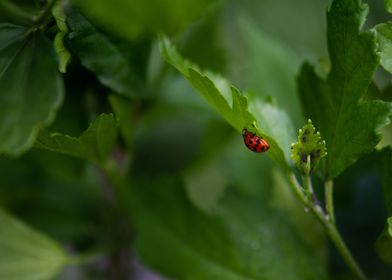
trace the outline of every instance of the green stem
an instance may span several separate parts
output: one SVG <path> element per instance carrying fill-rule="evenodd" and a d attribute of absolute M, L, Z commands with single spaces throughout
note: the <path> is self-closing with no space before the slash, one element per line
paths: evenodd
<path fill-rule="evenodd" d="M 336 247 L 345 261 L 348 266 L 352 271 L 359 279 L 363 280 L 367 279 L 365 275 L 361 269 L 356 262 L 348 248 L 337 229 L 333 219 L 327 217 L 333 213 L 333 207 L 328 209 L 332 210 L 332 212 L 327 212 L 330 214 L 325 214 L 322 208 L 309 197 L 303 194 L 304 189 L 300 185 L 297 180 L 296 176 L 291 172 L 288 175 L 291 186 L 297 196 L 303 203 L 305 207 L 311 210 L 311 211 L 317 218 L 326 230 L 329 237 Z M 311 183 L 309 177 L 304 179 L 305 184 Z M 332 182 L 329 183 L 327 182 L 330 188 L 332 188 Z M 329 203 L 333 203 L 332 199 L 329 199 L 328 198 Z M 332 191 L 329 190 L 331 197 L 332 198 Z"/>
<path fill-rule="evenodd" d="M 116 162 L 112 160 L 108 160 L 103 166 L 100 166 L 106 175 L 114 192 L 116 198 L 119 204 L 127 213 L 127 214 L 131 213 L 131 207 L 130 200 L 131 202 L 130 196 L 131 196 L 129 188 L 130 183 L 123 174 L 122 174 L 117 170 L 120 170 Z"/>
<path fill-rule="evenodd" d="M 325 183 L 325 205 L 327 214 L 331 222 L 331 223 L 335 223 L 334 205 L 333 202 L 333 184 L 332 180 L 327 180 Z"/>
<path fill-rule="evenodd" d="M 359 279 L 364 280 L 368 279 L 367 278 L 359 266 L 356 262 L 347 246 L 341 236 L 336 227 L 336 225 L 328 220 L 323 224 L 327 230 L 329 236 L 342 256 L 349 268 L 357 275 Z"/>

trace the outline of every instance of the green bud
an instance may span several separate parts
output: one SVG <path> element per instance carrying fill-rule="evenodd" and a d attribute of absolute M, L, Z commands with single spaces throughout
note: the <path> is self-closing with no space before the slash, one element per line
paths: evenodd
<path fill-rule="evenodd" d="M 319 132 L 317 132 L 310 119 L 309 119 L 307 124 L 303 128 L 299 130 L 297 142 L 292 144 L 291 147 L 292 152 L 291 157 L 295 163 L 298 169 L 305 174 L 310 174 L 317 166 L 321 158 L 327 154 L 326 149 L 326 144 L 324 140 L 322 140 Z"/>

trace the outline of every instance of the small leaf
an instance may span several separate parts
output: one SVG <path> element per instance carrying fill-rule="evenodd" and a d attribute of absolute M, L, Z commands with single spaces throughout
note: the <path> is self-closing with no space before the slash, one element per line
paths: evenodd
<path fill-rule="evenodd" d="M 35 144 L 36 148 L 44 149 L 59 153 L 71 155 L 85 159 L 95 163 L 100 166 L 104 165 L 113 147 L 117 134 L 117 123 L 112 114 L 101 114 L 96 119 L 81 136 L 77 138 L 58 133 L 50 133 L 46 131 L 41 132 Z"/>
<path fill-rule="evenodd" d="M 70 60 L 71 56 L 70 52 L 67 49 L 64 44 L 64 39 L 66 35 L 67 35 L 69 31 L 68 27 L 66 23 L 66 15 L 64 9 L 64 5 L 62 0 L 57 0 L 52 9 L 52 14 L 56 22 L 57 26 L 59 30 L 56 35 L 54 41 L 54 46 L 59 59 L 59 71 L 62 73 L 66 73 L 66 68 Z"/>
<path fill-rule="evenodd" d="M 55 114 L 61 103 L 63 98 L 63 84 L 57 69 L 56 55 L 50 41 L 39 31 L 29 31 L 25 28 L 4 23 L 0 25 L 0 153 L 6 153 L 12 155 L 19 155 L 29 149 L 33 144 L 39 129 L 44 125 L 48 125 L 54 120 Z"/>
<path fill-rule="evenodd" d="M 227 80 L 219 76 L 200 71 L 197 66 L 182 58 L 175 48 L 171 43 L 167 37 L 160 36 L 160 47 L 162 55 L 166 61 L 176 68 L 191 84 L 196 90 L 208 103 L 212 107 L 233 127 L 240 133 L 245 128 L 256 133 L 267 140 L 270 145 L 270 149 L 267 154 L 276 161 L 284 168 L 288 168 L 288 162 L 283 152 L 284 149 L 289 149 L 289 147 L 279 146 L 276 137 L 276 133 L 268 134 L 273 130 L 263 130 L 262 128 L 267 126 L 271 127 L 279 127 L 280 123 L 272 123 L 283 119 L 277 119 L 271 120 L 268 116 L 264 119 L 256 119 L 253 114 L 249 111 L 247 98 L 236 88 L 230 85 Z M 260 128 L 251 126 L 256 125 L 258 120 L 261 123 Z M 291 137 L 287 135 L 278 135 L 288 138 Z M 283 129 L 278 132 L 283 132 Z M 280 127 L 287 127 L 285 125 Z M 286 132 L 289 134 L 290 130 Z"/>
<path fill-rule="evenodd" d="M 63 250 L 57 243 L 46 236 L 34 230 L 15 218 L 6 213 L 3 209 L 0 208 L 0 279 L 35 280 L 45 280 L 54 279 L 69 261 L 68 257 Z"/>
<path fill-rule="evenodd" d="M 326 149 L 326 142 L 321 140 L 320 132 L 317 132 L 310 119 L 309 119 L 307 124 L 303 128 L 299 130 L 298 138 L 297 142 L 292 144 L 292 151 L 291 156 L 296 165 L 304 174 L 308 174 L 313 171 L 323 157 L 327 154 Z"/>
<path fill-rule="evenodd" d="M 127 97 L 131 97 L 135 95 L 134 88 L 134 76 L 129 64 L 118 48 L 108 39 L 106 35 L 100 32 L 85 18 L 74 10 L 67 18 L 67 22 L 71 31 L 68 36 L 66 42 L 70 49 L 80 60 L 83 66 L 96 75 L 99 81 L 104 85 L 121 95 Z"/>
<path fill-rule="evenodd" d="M 392 112 L 392 104 L 378 100 L 372 101 L 366 101 L 362 99 L 367 92 L 368 87 L 372 80 L 380 59 L 377 50 L 377 44 L 374 32 L 360 30 L 367 14 L 367 6 L 359 0 L 335 0 L 327 14 L 328 36 L 329 50 L 332 68 L 326 80 L 317 76 L 313 68 L 308 64 L 303 65 L 298 82 L 303 107 L 306 117 L 310 117 L 325 139 L 328 150 L 324 172 L 325 178 L 334 178 L 363 155 L 372 151 L 381 138 L 380 129 L 389 123 L 389 116 Z"/>

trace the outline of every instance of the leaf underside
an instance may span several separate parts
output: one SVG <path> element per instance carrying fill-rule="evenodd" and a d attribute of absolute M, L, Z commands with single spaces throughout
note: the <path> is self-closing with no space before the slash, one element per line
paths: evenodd
<path fill-rule="evenodd" d="M 248 107 L 248 99 L 238 89 L 231 85 L 223 78 L 208 72 L 199 70 L 197 66 L 182 58 L 167 37 L 160 36 L 160 47 L 162 55 L 168 63 L 175 67 L 190 83 L 194 88 L 208 103 L 213 108 L 218 112 L 220 116 L 224 119 L 234 128 L 241 133 L 244 128 L 255 132 L 268 141 L 270 145 L 270 150 L 266 153 L 285 169 L 289 169 L 289 147 L 292 136 L 292 126 L 286 114 L 270 104 L 260 100 L 254 101 L 255 106 Z M 273 117 L 268 116 L 269 112 Z"/>

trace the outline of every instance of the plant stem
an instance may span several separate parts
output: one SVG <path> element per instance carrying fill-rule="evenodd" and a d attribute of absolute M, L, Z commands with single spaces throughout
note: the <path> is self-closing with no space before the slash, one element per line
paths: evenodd
<path fill-rule="evenodd" d="M 325 183 L 325 205 L 327 214 L 329 218 L 332 223 L 335 223 L 334 205 L 333 202 L 333 184 L 332 180 L 327 180 Z"/>
<path fill-rule="evenodd" d="M 352 271 L 353 272 L 357 275 L 359 279 L 363 280 L 367 279 L 365 275 L 359 266 L 356 262 L 348 248 L 337 229 L 336 225 L 329 220 L 327 220 L 324 224 L 327 230 L 329 236 L 342 256 L 346 263 Z"/>
<path fill-rule="evenodd" d="M 327 209 L 327 215 L 323 210 L 319 204 L 314 201 L 311 196 L 305 196 L 303 187 L 299 184 L 295 174 L 290 171 L 288 175 L 290 184 L 298 198 L 302 201 L 305 207 L 311 210 L 311 211 L 317 218 L 325 228 L 329 237 L 336 247 L 345 261 L 348 266 L 357 277 L 362 280 L 367 280 L 366 276 L 356 262 L 348 248 L 337 229 L 333 216 L 332 184 L 332 181 L 327 181 L 325 185 L 328 185 L 328 191 L 326 190 L 330 196 L 328 199 L 328 203 L 330 204 Z M 309 178 L 304 178 L 304 184 L 311 184 L 310 180 L 310 176 L 304 176 Z"/>

